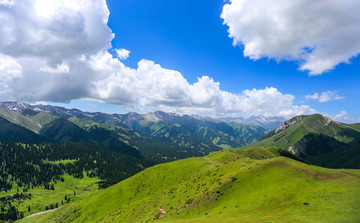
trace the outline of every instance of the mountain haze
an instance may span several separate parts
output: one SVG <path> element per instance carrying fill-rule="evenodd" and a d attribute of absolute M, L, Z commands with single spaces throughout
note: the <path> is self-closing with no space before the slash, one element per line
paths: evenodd
<path fill-rule="evenodd" d="M 230 117 L 224 118 L 222 119 L 228 122 L 233 122 L 240 123 L 257 126 L 260 126 L 264 128 L 272 130 L 276 128 L 283 123 L 286 119 L 282 117 L 272 116 L 273 117 L 257 116 L 252 116 L 248 118 L 236 117 Z"/>

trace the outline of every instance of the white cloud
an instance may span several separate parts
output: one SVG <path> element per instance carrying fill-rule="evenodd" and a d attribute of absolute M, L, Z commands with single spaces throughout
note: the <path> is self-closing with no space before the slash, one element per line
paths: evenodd
<path fill-rule="evenodd" d="M 0 22 L 1 26 L 0 31 L 0 51 L 4 54 L 17 58 L 22 57 L 26 57 L 46 59 L 49 66 L 54 67 L 62 62 L 67 63 L 78 56 L 92 54 L 96 53 L 100 50 L 108 50 L 111 46 L 111 41 L 114 36 L 107 24 L 109 13 L 105 0 L 78 0 L 74 1 L 60 0 L 28 0 L 26 1 L 15 1 L 9 5 L 0 5 Z"/>
<path fill-rule="evenodd" d="M 70 69 L 68 64 L 60 63 L 62 64 L 57 64 L 56 68 L 48 67 L 50 66 L 45 66 L 41 68 L 40 67 L 40 71 L 50 73 L 69 73 Z"/>
<path fill-rule="evenodd" d="M 8 56 L 1 54 L 0 55 L 0 82 L 5 81 L 9 81 L 15 78 L 21 78 L 22 76 L 22 66 L 18 63 L 17 63 L 15 59 L 9 56 Z"/>
<path fill-rule="evenodd" d="M 356 56 L 360 53 L 360 27 L 358 24 L 360 20 L 360 1 L 356 0 L 349 0 L 345 1 L 333 0 L 318 1 L 308 0 L 293 0 L 289 1 L 277 0 L 230 0 L 230 3 L 224 5 L 221 17 L 228 27 L 229 37 L 233 38 L 234 45 L 244 45 L 244 55 L 253 59 L 259 59 L 263 57 L 273 58 L 277 60 L 296 60 L 301 62 L 300 70 L 308 70 L 311 75 L 317 75 L 332 69 L 340 63 L 349 63 L 349 59 Z"/>
<path fill-rule="evenodd" d="M 321 94 L 317 93 L 315 93 L 312 95 L 307 95 L 304 97 L 308 100 L 319 100 L 317 101 L 324 103 L 322 102 L 327 102 L 333 100 L 337 100 L 344 99 L 344 97 L 339 95 L 335 92 L 331 91 L 326 91 L 328 92 L 322 92 Z"/>
<path fill-rule="evenodd" d="M 339 114 L 337 114 L 332 118 L 335 120 L 341 122 L 349 122 L 353 120 L 346 111 L 342 110 Z"/>
<path fill-rule="evenodd" d="M 130 53 L 130 51 L 125 49 L 115 49 L 117 56 L 120 60 L 125 60 L 129 57 Z"/>
<path fill-rule="evenodd" d="M 109 13 L 105 0 L 82 0 L 72 1 L 58 0 L 49 2 L 45 0 L 30 0 L 21 2 L 15 0 L 12 4 L 0 5 L 0 68 L 3 72 L 1 77 L 4 84 L 0 88 L 0 100 L 21 100 L 31 102 L 41 101 L 56 102 L 69 102 L 75 99 L 89 99 L 110 104 L 124 105 L 129 109 L 162 110 L 183 113 L 189 113 L 218 116 L 232 114 L 243 114 L 272 116 L 279 115 L 290 117 L 294 115 L 314 113 L 315 111 L 306 105 L 297 106 L 293 104 L 295 96 L 281 93 L 278 89 L 271 87 L 260 89 L 245 90 L 237 94 L 225 91 L 220 88 L 220 83 L 207 76 L 200 77 L 196 83 L 189 83 L 180 72 L 164 68 L 150 60 L 140 60 L 137 68 L 126 67 L 121 61 L 129 56 L 129 50 L 116 50 L 117 57 L 113 57 L 108 51 L 111 47 L 111 41 L 114 36 L 107 24 Z"/>
<path fill-rule="evenodd" d="M 288 117 L 300 114 L 307 114 L 316 112 L 307 105 L 297 106 L 293 105 L 294 95 L 283 94 L 275 88 L 245 90 L 239 94 L 231 93 L 220 89 L 220 83 L 216 82 L 211 78 L 207 76 L 201 76 L 196 83 L 190 84 L 179 72 L 163 68 L 152 61 L 146 60 L 141 60 L 138 64 L 138 68 L 134 69 L 127 67 L 116 58 L 113 58 L 110 53 L 100 53 L 89 60 L 90 65 L 99 76 L 92 84 L 93 86 L 91 96 L 107 103 L 123 104 L 131 107 L 138 105 L 142 107 L 184 113 L 191 113 L 213 115 L 219 115 L 233 113 L 239 114 L 246 113 L 257 115 L 263 115 L 267 116 L 280 115 Z"/>

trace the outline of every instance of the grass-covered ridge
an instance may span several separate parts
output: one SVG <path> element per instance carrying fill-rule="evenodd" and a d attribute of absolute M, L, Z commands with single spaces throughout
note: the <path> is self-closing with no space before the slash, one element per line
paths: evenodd
<path fill-rule="evenodd" d="M 360 170 L 334 170 L 313 166 L 282 156 L 287 155 L 277 148 L 253 148 L 240 151 L 225 150 L 200 158 L 192 158 L 159 165 L 149 168 L 125 180 L 102 191 L 96 193 L 83 200 L 61 208 L 38 219 L 39 222 L 152 222 L 154 216 L 161 207 L 168 213 L 165 217 L 156 221 L 161 222 L 342 222 L 349 221 L 360 222 Z"/>
<path fill-rule="evenodd" d="M 334 121 L 320 114 L 315 114 L 313 115 L 306 115 L 294 117 L 284 123 L 276 129 L 269 133 L 262 139 L 247 146 L 248 147 L 260 147 L 275 146 L 281 149 L 291 152 L 313 164 L 333 168 L 360 168 L 360 133 L 359 124 L 347 124 Z"/>

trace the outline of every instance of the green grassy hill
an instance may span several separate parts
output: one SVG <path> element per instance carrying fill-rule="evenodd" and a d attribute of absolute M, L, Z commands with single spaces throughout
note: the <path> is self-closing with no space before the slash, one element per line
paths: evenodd
<path fill-rule="evenodd" d="M 46 141 L 47 140 L 43 137 L 25 128 L 15 124 L 0 116 L 0 141 L 16 142 L 33 143 L 37 143 Z"/>
<path fill-rule="evenodd" d="M 360 222 L 360 170 L 336 170 L 313 166 L 282 156 L 290 154 L 275 148 L 253 148 L 236 152 L 229 150 L 221 151 L 202 158 L 192 158 L 159 165 L 147 169 L 125 180 L 102 191 L 96 193 L 80 201 L 63 207 L 38 219 L 37 222 L 152 222 L 155 215 L 161 207 L 168 214 L 156 222 L 237 222 Z"/>
<path fill-rule="evenodd" d="M 350 126 L 359 131 L 360 131 L 360 123 L 354 123 L 356 124 L 352 124 L 348 125 Z"/>
<path fill-rule="evenodd" d="M 358 128 L 358 124 L 353 124 L 351 125 L 337 122 L 319 114 L 303 116 L 295 117 L 287 121 L 276 129 L 269 133 L 262 139 L 254 143 L 247 146 L 248 147 L 260 147 L 275 146 L 284 150 L 289 151 L 314 164 L 327 167 L 344 168 L 360 168 L 360 132 Z"/>
<path fill-rule="evenodd" d="M 54 141 L 59 142 L 88 142 L 92 139 L 88 136 L 87 132 L 80 128 L 74 124 L 63 118 L 58 118 L 51 122 L 46 125 L 41 129 L 40 134 Z"/>
<path fill-rule="evenodd" d="M 15 124 L 30 130 L 36 133 L 37 133 L 40 131 L 41 127 L 42 126 L 23 115 L 18 112 L 13 111 L 0 106 L 0 117 L 1 117 Z"/>
<path fill-rule="evenodd" d="M 21 114 L 29 119 L 33 121 L 42 127 L 61 117 L 56 116 L 41 112 L 36 112 L 32 110 L 24 110 Z"/>

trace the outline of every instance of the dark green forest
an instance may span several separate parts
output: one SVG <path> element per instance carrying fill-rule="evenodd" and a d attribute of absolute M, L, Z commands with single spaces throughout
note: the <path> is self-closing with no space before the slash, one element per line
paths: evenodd
<path fill-rule="evenodd" d="M 12 200 L 27 199 L 31 199 L 31 193 L 27 193 L 27 189 L 38 187 L 42 187 L 48 190 L 54 190 L 54 184 L 59 181 L 64 181 L 63 175 L 67 174 L 80 179 L 85 175 L 89 177 L 96 177 L 102 180 L 98 182 L 99 188 L 105 188 L 129 177 L 139 172 L 145 168 L 155 164 L 154 162 L 136 158 L 126 154 L 113 152 L 103 148 L 94 145 L 81 143 L 65 143 L 43 144 L 28 144 L 20 143 L 0 142 L 0 156 L 1 160 L 0 169 L 0 190 L 5 192 L 12 191 L 17 191 L 13 196 L 0 197 L 0 203 L 1 209 L 0 216 L 0 220 L 15 220 L 23 217 L 16 207 L 12 205 Z M 54 161 L 75 160 L 72 162 L 56 162 Z M 20 192 L 18 188 L 22 188 Z"/>

